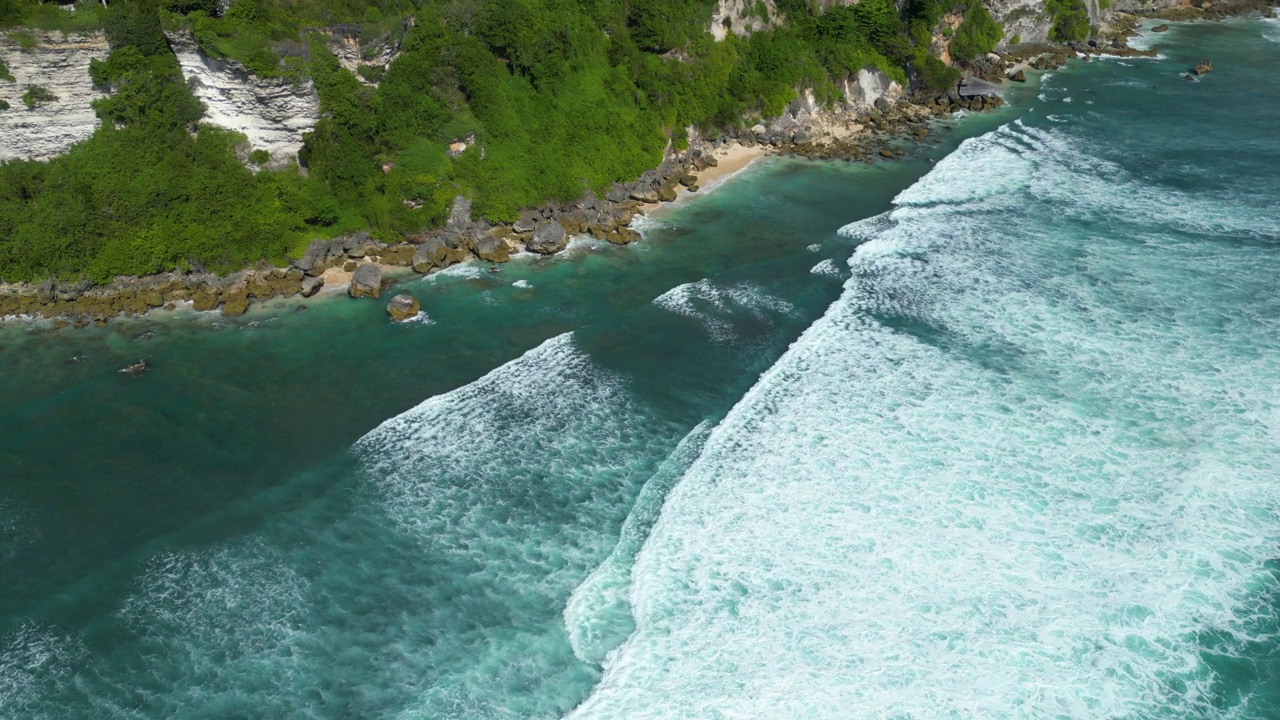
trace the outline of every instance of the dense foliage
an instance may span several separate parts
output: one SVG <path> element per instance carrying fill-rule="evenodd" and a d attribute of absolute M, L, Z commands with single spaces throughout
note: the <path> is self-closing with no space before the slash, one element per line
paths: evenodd
<path fill-rule="evenodd" d="M 1049 34 L 1050 39 L 1059 42 L 1085 41 L 1091 31 L 1087 8 L 1082 0 L 1046 0 L 1046 9 L 1051 15 L 1053 19 L 1053 25 Z"/>
<path fill-rule="evenodd" d="M 778 0 L 785 21 L 772 30 L 716 42 L 707 31 L 713 0 L 236 0 L 220 15 L 218 0 L 115 0 L 108 9 L 90 1 L 56 19 L 38 0 L 0 0 L 0 24 L 98 23 L 107 30 L 113 52 L 91 68 L 92 80 L 110 93 L 94 106 L 104 123 L 92 138 L 51 162 L 12 162 L 0 165 L 0 278 L 7 280 L 145 273 L 198 264 L 222 271 L 263 259 L 278 261 L 312 237 L 365 228 L 386 239 L 442 222 L 452 196 L 472 196 L 476 212 L 494 220 L 512 220 L 521 208 L 601 190 L 657 164 L 667 143 L 684 145 L 689 127 L 713 130 L 779 113 L 806 87 L 824 102 L 838 99 L 841 80 L 865 66 L 877 66 L 904 84 L 909 70 L 926 86 L 945 87 L 957 74 L 930 54 L 931 34 L 945 12 L 963 12 L 965 18 L 950 46 L 958 58 L 988 52 L 1002 32 L 976 0 L 952 7 L 939 0 L 910 0 L 901 14 L 892 0 L 868 0 L 823 11 L 812 0 Z M 298 167 L 265 169 L 267 154 L 235 134 L 200 124 L 203 109 L 187 88 L 161 29 L 189 29 L 207 52 L 243 63 L 258 75 L 313 80 L 325 114 L 305 140 Z M 368 47 L 398 45 L 401 54 L 389 68 L 361 70 L 360 78 L 340 66 L 315 28 L 338 26 Z M 449 143 L 466 140 L 465 152 L 448 154 Z"/>

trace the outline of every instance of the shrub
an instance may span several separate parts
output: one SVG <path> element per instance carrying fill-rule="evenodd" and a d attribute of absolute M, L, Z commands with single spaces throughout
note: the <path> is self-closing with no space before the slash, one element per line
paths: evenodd
<path fill-rule="evenodd" d="M 968 0 L 962 21 L 949 46 L 951 56 L 956 59 L 966 60 L 981 56 L 992 51 L 1003 35 L 1003 27 L 996 23 L 980 0 Z"/>
<path fill-rule="evenodd" d="M 32 109 L 39 106 L 47 103 L 56 101 L 57 97 L 45 87 L 38 85 L 27 85 L 26 89 L 21 98 L 28 109 Z"/>
<path fill-rule="evenodd" d="M 1045 8 L 1050 12 L 1053 19 L 1053 25 L 1049 34 L 1050 39 L 1059 42 L 1084 41 L 1088 36 L 1091 29 L 1089 22 L 1087 10 L 1082 0 L 1046 0 Z"/>

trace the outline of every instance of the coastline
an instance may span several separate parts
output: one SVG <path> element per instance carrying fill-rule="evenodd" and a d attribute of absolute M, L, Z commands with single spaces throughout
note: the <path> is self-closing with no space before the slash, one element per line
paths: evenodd
<path fill-rule="evenodd" d="M 963 96 L 954 89 L 946 95 L 928 98 L 903 98 L 853 111 L 841 107 L 800 109 L 730 135 L 694 141 L 686 151 L 669 152 L 662 162 L 633 182 L 618 183 L 601 198 L 588 193 L 575 202 L 525 210 L 514 223 L 497 225 L 471 217 L 470 201 L 456 197 L 448 222 L 441 228 L 413 235 L 398 243 L 381 243 L 362 233 L 311 242 L 302 258 L 290 261 L 288 267 L 271 267 L 264 263 L 224 276 L 204 272 L 168 273 L 143 277 L 122 277 L 103 287 L 87 282 L 0 283 L 0 322 L 34 318 L 54 319 L 57 327 L 101 325 L 116 317 L 137 317 L 189 303 L 196 311 L 219 310 L 226 316 L 241 316 L 251 305 L 275 298 L 308 298 L 320 293 L 330 295 L 347 290 L 358 267 L 369 265 L 376 267 L 380 291 L 392 287 L 396 275 L 423 275 L 460 263 L 478 259 L 501 264 L 519 251 L 547 255 L 563 252 L 571 237 L 587 235 L 621 245 L 642 239 L 634 224 L 636 216 L 663 212 L 663 207 L 713 190 L 766 154 L 785 155 L 814 159 L 874 163 L 903 157 L 905 144 L 929 143 L 933 122 L 966 111 L 988 111 L 1004 105 L 1002 96 L 990 91 Z M 1267 0 L 1246 0 L 1205 9 L 1177 8 L 1139 15 L 1125 14 L 1105 26 L 1105 42 L 1067 46 L 1045 45 L 1018 47 L 977 60 L 968 75 L 993 84 L 1001 93 L 1031 71 L 1055 70 L 1069 59 L 1109 56 L 1155 56 L 1159 47 L 1135 48 L 1126 43 L 1144 19 L 1169 19 L 1175 22 L 1233 17 L 1271 9 Z"/>

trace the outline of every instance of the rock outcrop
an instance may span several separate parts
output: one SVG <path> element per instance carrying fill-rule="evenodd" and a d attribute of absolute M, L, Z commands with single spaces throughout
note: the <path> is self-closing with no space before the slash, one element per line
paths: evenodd
<path fill-rule="evenodd" d="M 414 296 L 407 293 L 400 293 L 393 297 L 387 307 L 387 311 L 393 321 L 400 322 L 410 319 L 417 315 L 420 311 L 420 303 Z"/>
<path fill-rule="evenodd" d="M 559 252 L 567 246 L 568 240 L 568 235 L 565 229 L 560 223 L 548 220 L 538 224 L 527 243 L 527 247 L 530 251 L 542 254 L 551 254 Z"/>
<path fill-rule="evenodd" d="M 378 266 L 366 263 L 359 266 L 352 275 L 348 290 L 349 296 L 353 298 L 370 297 L 375 299 L 379 298 L 381 293 L 382 271 Z"/>
<path fill-rule="evenodd" d="M 239 63 L 211 58 L 200 49 L 188 31 L 166 33 L 194 95 L 206 105 L 204 121 L 245 134 L 252 149 L 261 149 L 268 152 L 274 164 L 282 164 L 295 159 L 303 141 L 303 134 L 313 129 L 320 113 L 319 101 L 311 79 L 295 83 L 283 78 L 263 78 L 254 76 Z"/>
<path fill-rule="evenodd" d="M 21 43 L 13 36 L 0 36 L 0 60 L 13 77 L 14 81 L 0 80 L 0 98 L 10 107 L 0 111 L 0 161 L 15 159 L 47 159 L 66 152 L 74 143 L 88 138 L 96 129 L 99 122 L 91 106 L 92 101 L 104 95 L 92 85 L 88 71 L 91 59 L 106 59 L 110 51 L 103 33 L 77 34 L 37 31 L 24 31 L 35 43 Z M 28 109 L 21 99 L 28 85 L 37 85 L 50 91 L 55 99 Z"/>

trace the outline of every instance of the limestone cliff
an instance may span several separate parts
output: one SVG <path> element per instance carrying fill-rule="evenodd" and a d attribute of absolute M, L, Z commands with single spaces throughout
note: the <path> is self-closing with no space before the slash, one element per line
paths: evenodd
<path fill-rule="evenodd" d="M 252 149 L 267 150 L 275 164 L 294 159 L 303 142 L 302 135 L 313 128 L 320 113 L 319 102 L 310 79 L 297 83 L 286 79 L 255 77 L 239 64 L 210 57 L 199 48 L 190 34 L 183 32 L 168 33 L 168 39 L 194 95 L 207 106 L 203 121 L 245 134 Z"/>
<path fill-rule="evenodd" d="M 0 80 L 0 99 L 9 105 L 9 109 L 0 109 L 0 161 L 15 159 L 46 159 L 66 152 L 74 143 L 90 136 L 99 124 L 90 102 L 102 95 L 91 84 L 88 70 L 91 59 L 104 59 L 109 51 L 105 37 L 100 33 L 75 35 L 30 31 L 21 43 L 14 35 L 0 37 L 0 58 L 13 77 L 14 81 Z M 46 88 L 56 99 L 28 108 L 21 99 L 29 84 Z"/>
<path fill-rule="evenodd" d="M 779 20 L 780 14 L 773 0 L 718 0 L 708 29 L 718 41 L 723 40 L 731 33 L 738 36 L 744 36 L 773 27 Z"/>

